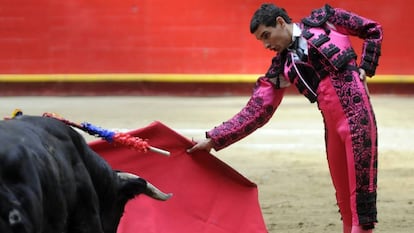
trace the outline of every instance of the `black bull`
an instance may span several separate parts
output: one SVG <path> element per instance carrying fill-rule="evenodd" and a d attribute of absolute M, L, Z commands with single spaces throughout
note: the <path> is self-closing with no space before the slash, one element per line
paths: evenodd
<path fill-rule="evenodd" d="M 57 120 L 45 117 L 29 116 L 21 116 L 13 119 L 0 121 L 0 233 L 68 233 L 72 232 L 81 233 L 115 233 L 127 201 L 142 193 L 159 200 L 165 200 L 169 198 L 170 194 L 164 194 L 145 180 L 134 175 L 115 171 L 97 154 L 89 147 L 83 137 L 72 128 Z"/>

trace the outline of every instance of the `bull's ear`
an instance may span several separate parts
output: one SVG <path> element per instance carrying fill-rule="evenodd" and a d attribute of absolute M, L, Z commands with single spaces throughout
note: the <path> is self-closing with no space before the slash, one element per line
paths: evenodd
<path fill-rule="evenodd" d="M 168 194 L 164 193 L 157 188 L 155 186 L 148 182 L 146 180 L 135 175 L 130 173 L 120 172 L 117 173 L 121 180 L 123 181 L 121 186 L 121 192 L 123 195 L 127 195 L 129 199 L 133 197 L 142 193 L 155 199 L 164 201 L 169 199 L 172 195 L 173 194 Z"/>

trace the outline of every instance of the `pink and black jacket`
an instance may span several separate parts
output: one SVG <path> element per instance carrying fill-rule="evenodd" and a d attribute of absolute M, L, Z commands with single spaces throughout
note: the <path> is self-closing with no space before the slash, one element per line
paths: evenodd
<path fill-rule="evenodd" d="M 302 37 L 306 39 L 308 52 L 306 55 L 301 54 L 295 43 L 288 49 L 278 54 L 272 59 L 272 63 L 266 74 L 258 79 L 254 88 L 253 93 L 247 104 L 240 112 L 230 119 L 206 133 L 207 137 L 213 140 L 215 150 L 220 150 L 243 138 L 268 122 L 278 107 L 283 97 L 285 86 L 280 84 L 287 81 L 295 85 L 299 92 L 303 94 L 312 103 L 316 102 L 319 81 L 328 77 L 333 77 L 347 69 L 363 68 L 368 76 L 374 76 L 381 52 L 382 28 L 378 23 L 344 10 L 326 5 L 324 7 L 314 10 L 311 15 L 303 19 L 299 25 L 302 31 Z M 356 36 L 364 40 L 360 62 L 358 67 L 356 61 L 357 56 L 352 47 L 348 36 Z"/>

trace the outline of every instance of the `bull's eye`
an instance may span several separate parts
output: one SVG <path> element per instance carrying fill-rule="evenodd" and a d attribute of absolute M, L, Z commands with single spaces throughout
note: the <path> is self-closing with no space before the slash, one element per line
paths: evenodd
<path fill-rule="evenodd" d="M 12 224 L 12 226 L 17 224 L 21 222 L 22 221 L 21 216 L 19 211 L 15 209 L 14 209 L 9 212 L 9 222 L 11 226 Z"/>

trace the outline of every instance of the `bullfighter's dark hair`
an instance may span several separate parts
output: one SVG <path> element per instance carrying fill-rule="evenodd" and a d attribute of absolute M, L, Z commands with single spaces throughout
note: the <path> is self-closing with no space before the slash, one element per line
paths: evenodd
<path fill-rule="evenodd" d="M 276 18 L 280 16 L 281 17 L 288 23 L 291 23 L 291 19 L 284 8 L 277 7 L 277 6 L 271 3 L 265 3 L 260 6 L 260 8 L 256 10 L 251 20 L 250 25 L 250 32 L 253 34 L 257 29 L 260 25 L 275 27 L 276 25 Z"/>

